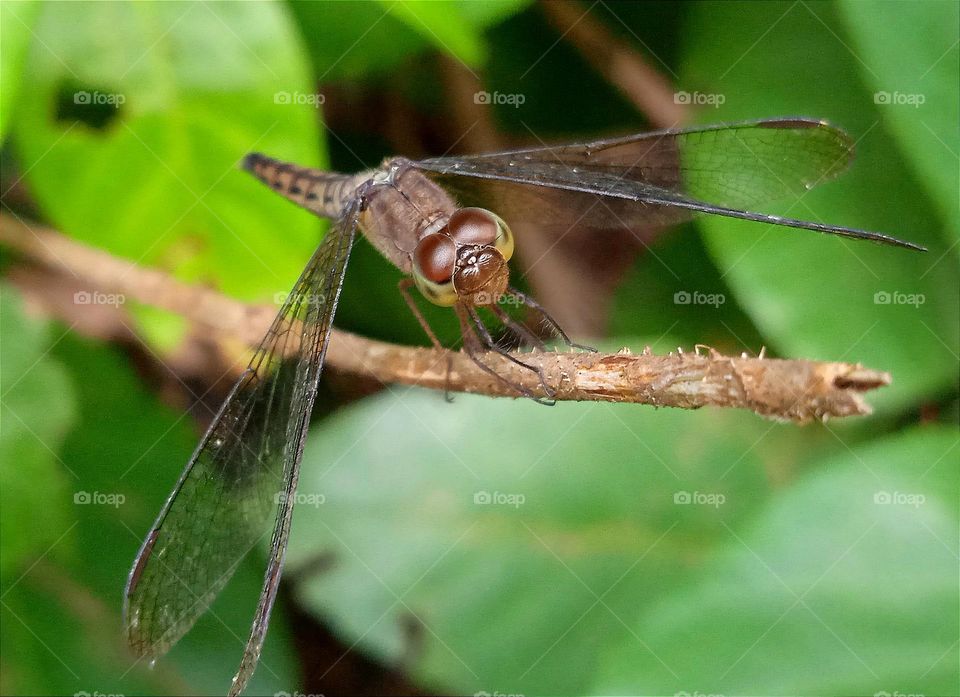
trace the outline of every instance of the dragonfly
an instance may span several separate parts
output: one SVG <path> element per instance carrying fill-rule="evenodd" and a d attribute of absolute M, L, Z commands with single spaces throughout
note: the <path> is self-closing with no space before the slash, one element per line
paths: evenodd
<path fill-rule="evenodd" d="M 283 197 L 317 215 L 334 221 L 303 271 L 255 353 L 202 438 L 139 551 L 126 585 L 124 609 L 126 637 L 135 654 L 152 662 L 169 650 L 208 608 L 244 558 L 272 532 L 263 585 L 242 657 L 228 693 L 237 696 L 246 687 L 258 663 L 279 586 L 309 421 L 351 249 L 358 231 L 432 303 L 453 309 L 460 321 L 464 348 L 481 366 L 490 350 L 523 361 L 498 347 L 477 308 L 487 308 L 508 328 L 516 329 L 535 350 L 540 339 L 497 307 L 504 293 L 514 293 L 531 311 L 544 311 L 533 299 L 510 286 L 509 263 L 515 247 L 514 232 L 548 224 L 589 229 L 602 246 L 604 230 L 674 225 L 704 213 L 924 251 L 923 247 L 885 234 L 755 212 L 765 201 L 800 195 L 843 171 L 853 158 L 853 142 L 845 132 L 822 121 L 804 118 L 783 118 L 656 131 L 596 141 L 465 156 L 422 159 L 388 158 L 378 168 L 352 175 L 305 168 L 254 153 L 244 158 L 242 167 Z M 553 335 L 576 347 L 557 325 Z M 528 397 L 549 397 L 550 389 L 542 380 L 542 393 Z"/>

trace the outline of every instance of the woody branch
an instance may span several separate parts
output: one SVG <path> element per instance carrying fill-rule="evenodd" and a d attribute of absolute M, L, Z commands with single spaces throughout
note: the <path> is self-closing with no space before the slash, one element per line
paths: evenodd
<path fill-rule="evenodd" d="M 891 383 L 889 374 L 855 364 L 724 355 L 712 350 L 653 355 L 646 349 L 637 354 L 624 349 L 616 353 L 539 352 L 522 354 L 525 363 L 541 367 L 558 400 L 626 402 L 693 409 L 705 406 L 747 409 L 765 417 L 800 422 L 871 413 L 862 393 Z M 210 289 L 185 284 L 156 269 L 145 268 L 73 241 L 48 228 L 28 224 L 8 214 L 0 214 L 0 240 L 30 261 L 75 278 L 100 290 L 124 294 L 128 299 L 174 312 L 224 338 L 238 339 L 250 347 L 256 346 L 272 321 L 276 306 L 246 305 Z M 392 345 L 334 329 L 326 358 L 330 369 L 374 378 L 380 381 L 494 396 L 517 396 L 516 389 L 483 371 L 464 352 Z M 510 383 L 519 384 L 535 394 L 544 394 L 537 375 L 499 356 L 489 354 L 484 361 Z"/>

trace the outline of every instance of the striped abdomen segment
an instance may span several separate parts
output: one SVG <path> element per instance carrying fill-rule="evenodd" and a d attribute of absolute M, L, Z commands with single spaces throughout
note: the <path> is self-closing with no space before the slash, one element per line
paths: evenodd
<path fill-rule="evenodd" d="M 323 217 L 337 219 L 344 205 L 354 194 L 357 187 L 372 176 L 372 172 L 353 175 L 347 175 L 306 168 L 273 159 L 258 153 L 250 153 L 244 159 L 242 165 L 244 169 L 250 172 L 266 185 L 293 202 Z"/>

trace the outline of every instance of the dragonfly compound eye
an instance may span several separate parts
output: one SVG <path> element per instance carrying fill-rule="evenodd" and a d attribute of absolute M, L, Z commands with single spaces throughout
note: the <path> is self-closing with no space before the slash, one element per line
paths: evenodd
<path fill-rule="evenodd" d="M 485 245 L 495 247 L 500 253 L 504 260 L 509 260 L 513 253 L 514 245 L 512 232 L 505 222 L 498 216 L 486 209 L 480 208 L 469 207 L 456 210 L 450 217 L 445 230 L 459 246 L 466 245 Z"/>
<path fill-rule="evenodd" d="M 450 236 L 440 233 L 434 233 L 425 236 L 418 244 L 413 255 L 413 276 L 415 284 L 424 296 L 436 305 L 451 306 L 457 302 L 457 293 L 452 280 L 457 260 L 457 245 Z"/>

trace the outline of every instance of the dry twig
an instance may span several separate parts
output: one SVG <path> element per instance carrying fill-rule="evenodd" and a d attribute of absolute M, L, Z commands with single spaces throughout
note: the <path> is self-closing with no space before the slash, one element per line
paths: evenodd
<path fill-rule="evenodd" d="M 711 350 L 665 355 L 633 354 L 625 349 L 617 353 L 523 353 L 523 361 L 543 368 L 548 383 L 556 389 L 556 399 L 628 402 L 685 408 L 712 406 L 748 409 L 764 417 L 800 422 L 871 413 L 861 393 L 889 384 L 891 376 L 856 364 L 725 356 Z M 255 346 L 271 322 L 277 307 L 245 305 L 209 289 L 184 284 L 158 270 L 144 268 L 70 240 L 49 229 L 27 225 L 4 213 L 0 218 L 0 240 L 33 261 L 70 274 L 99 289 L 177 313 L 224 336 L 237 338 L 249 346 Z M 517 396 L 511 388 L 482 371 L 465 353 L 394 345 L 335 330 L 327 355 L 327 366 L 382 381 L 496 396 Z M 509 381 L 542 395 L 542 389 L 535 374 L 497 356 L 489 356 L 488 363 Z"/>
<path fill-rule="evenodd" d="M 613 35 L 587 8 L 569 0 L 551 0 L 540 5 L 547 18 L 556 28 L 561 36 L 579 50 L 581 54 L 596 70 L 657 127 L 675 127 L 687 120 L 687 107 L 677 102 L 674 96 L 675 90 L 671 83 L 638 52 L 632 46 Z"/>

